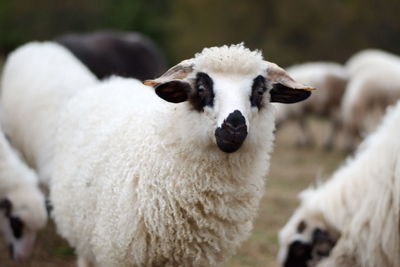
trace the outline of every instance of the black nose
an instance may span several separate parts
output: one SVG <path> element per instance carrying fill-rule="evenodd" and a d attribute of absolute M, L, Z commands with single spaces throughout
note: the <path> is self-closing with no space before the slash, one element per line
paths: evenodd
<path fill-rule="evenodd" d="M 215 134 L 216 139 L 218 147 L 223 151 L 227 153 L 231 153 L 237 151 L 241 146 L 245 139 L 247 135 L 247 128 L 245 119 L 241 112 L 237 110 L 233 111 L 235 112 L 230 113 L 226 119 L 221 126 L 216 129 Z"/>

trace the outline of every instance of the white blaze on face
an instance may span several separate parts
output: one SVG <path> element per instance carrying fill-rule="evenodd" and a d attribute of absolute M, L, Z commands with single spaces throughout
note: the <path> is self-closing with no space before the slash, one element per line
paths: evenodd
<path fill-rule="evenodd" d="M 232 113 L 236 110 L 240 111 L 245 118 L 248 131 L 249 131 L 249 121 L 251 113 L 251 105 L 250 98 L 252 83 L 254 77 L 245 78 L 242 76 L 231 76 L 219 74 L 210 74 L 210 76 L 213 80 L 213 87 L 215 95 L 213 110 L 217 121 L 217 126 L 221 126 L 225 119 Z"/>

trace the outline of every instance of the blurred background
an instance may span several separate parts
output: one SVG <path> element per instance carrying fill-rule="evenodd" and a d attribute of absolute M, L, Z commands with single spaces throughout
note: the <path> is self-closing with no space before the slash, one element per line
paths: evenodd
<path fill-rule="evenodd" d="M 249 48 L 262 50 L 265 58 L 284 67 L 294 64 L 309 61 L 335 61 L 343 64 L 352 54 L 362 49 L 373 47 L 400 54 L 400 0 L 282 0 L 278 1 L 268 0 L 107 0 L 69 0 L 65 1 L 45 0 L 0 0 L 0 62 L 4 61 L 7 54 L 19 45 L 32 40 L 50 40 L 67 33 L 85 33 L 97 30 L 112 29 L 140 32 L 154 41 L 165 56 L 169 67 L 184 59 L 191 57 L 205 47 L 244 42 Z M 295 126 L 290 124 L 278 132 L 265 196 L 261 204 L 259 217 L 255 223 L 255 228 L 249 240 L 245 242 L 237 254 L 223 266 L 275 266 L 275 258 L 277 251 L 277 232 L 285 223 L 297 204 L 297 193 L 315 181 L 316 177 L 328 177 L 342 162 L 346 156 L 341 150 L 324 151 L 321 146 L 328 131 L 328 120 L 312 116 L 311 121 L 317 144 L 312 147 L 296 148 L 294 136 Z M 57 234 L 51 223 L 40 235 L 32 261 L 24 266 L 75 266 L 75 257 L 72 249 Z M 9 261 L 7 247 L 0 241 L 0 266 L 21 266 Z"/>
<path fill-rule="evenodd" d="M 222 0 L 218 1 L 206 0 L 72 0 L 65 1 L 43 0 L 0 0 L 0 53 L 4 55 L 17 46 L 28 41 L 52 39 L 62 34 L 72 32 L 88 32 L 100 29 L 116 29 L 141 32 L 155 41 L 166 55 L 170 64 L 190 57 L 204 47 L 243 42 L 251 48 L 262 49 L 266 58 L 283 66 L 299 62 L 314 60 L 332 60 L 342 62 L 355 52 L 366 47 L 376 47 L 400 54 L 400 23 L 398 19 L 400 8 L 400 1 L 394 0 L 301 0 L 297 1 L 285 0 L 276 1 L 270 0 Z"/>

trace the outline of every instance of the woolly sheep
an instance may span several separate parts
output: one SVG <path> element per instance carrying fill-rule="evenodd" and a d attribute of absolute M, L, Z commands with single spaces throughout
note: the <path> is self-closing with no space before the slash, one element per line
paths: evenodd
<path fill-rule="evenodd" d="M 363 267 L 382 266 L 400 266 L 400 235 L 399 230 L 400 216 L 398 209 L 400 202 L 400 143 L 397 139 L 400 135 L 400 102 L 394 107 L 390 108 L 382 123 L 376 132 L 370 135 L 362 144 L 354 157 L 349 159 L 346 164 L 333 174 L 329 180 L 319 187 L 308 189 L 301 194 L 301 202 L 299 207 L 279 234 L 280 250 L 278 258 L 281 266 L 325 266 Z"/>
<path fill-rule="evenodd" d="M 400 57 L 396 55 L 382 50 L 376 49 L 366 49 L 358 52 L 349 58 L 345 64 L 347 71 L 351 77 L 355 75 L 360 71 L 366 68 L 370 68 L 377 69 L 376 64 L 386 64 L 390 65 L 393 64 L 396 66 L 400 64 Z"/>
<path fill-rule="evenodd" d="M 59 111 L 70 97 L 86 86 L 93 85 L 99 80 L 66 49 L 59 45 L 52 43 L 43 43 L 33 42 L 21 47 L 9 55 L 4 67 L 3 73 L 1 98 L 2 114 L 2 122 L 4 131 L 10 139 L 12 143 L 34 169 L 38 171 L 40 182 L 46 186 L 50 180 L 53 155 L 54 139 Z"/>
<path fill-rule="evenodd" d="M 38 231 L 45 227 L 47 220 L 47 215 L 45 205 L 45 199 L 38 186 L 38 179 L 35 173 L 23 163 L 17 154 L 11 147 L 2 132 L 0 132 L 0 228 L 9 247 L 11 256 L 15 260 L 21 262 L 27 260 L 32 251 L 36 237 Z"/>
<path fill-rule="evenodd" d="M 166 66 L 164 57 L 153 41 L 139 33 L 133 32 L 112 31 L 97 31 L 92 33 L 76 34 L 67 34 L 59 37 L 55 40 L 67 48 L 78 58 L 99 78 L 104 78 L 113 75 L 135 78 L 142 80 L 154 78 L 162 74 Z"/>
<path fill-rule="evenodd" d="M 309 62 L 289 67 L 287 70 L 290 76 L 301 83 L 308 84 L 318 89 L 311 97 L 304 101 L 293 105 L 274 104 L 277 110 L 276 115 L 276 121 L 279 126 L 289 119 L 293 119 L 297 121 L 301 130 L 301 135 L 297 142 L 300 145 L 307 145 L 312 144 L 314 139 L 307 123 L 307 115 L 314 114 L 327 117 L 330 119 L 331 128 L 329 136 L 325 143 L 325 148 L 331 149 L 340 124 L 340 103 L 348 80 L 348 76 L 344 67 L 339 64 L 331 62 Z"/>
<path fill-rule="evenodd" d="M 354 73 L 351 78 L 343 98 L 341 106 L 341 114 L 343 130 L 345 137 L 345 147 L 347 151 L 352 151 L 357 143 L 357 139 L 374 130 L 384 113 L 387 107 L 397 102 L 400 98 L 400 60 L 395 61 L 394 55 L 390 55 L 379 51 L 370 52 L 366 52 L 358 54 L 348 62 L 349 71 Z"/>
<path fill-rule="evenodd" d="M 12 125 L 8 120 L 9 128 L 30 133 L 19 135 L 19 144 L 24 143 L 36 162 L 47 158 L 49 164 L 36 164 L 39 172 L 50 169 L 51 185 L 50 189 L 54 217 L 59 232 L 76 248 L 80 265 L 93 264 L 100 266 L 167 265 L 212 265 L 227 259 L 249 234 L 264 188 L 264 180 L 269 167 L 269 155 L 272 148 L 274 124 L 271 102 L 291 103 L 308 98 L 310 88 L 295 81 L 276 65 L 263 60 L 259 52 L 252 52 L 242 45 L 205 49 L 194 58 L 182 62 L 157 79 L 146 83 L 155 87 L 155 91 L 133 79 L 112 78 L 98 85 L 94 78 L 63 49 L 54 44 L 31 44 L 17 50 L 8 61 L 4 75 L 3 90 L 27 96 L 21 99 L 8 97 L 10 108 L 17 105 L 21 118 L 39 118 L 37 112 L 43 112 L 43 118 L 30 123 Z M 56 102 L 48 107 L 42 104 L 54 97 Z M 54 155 L 54 162 L 48 157 Z"/>

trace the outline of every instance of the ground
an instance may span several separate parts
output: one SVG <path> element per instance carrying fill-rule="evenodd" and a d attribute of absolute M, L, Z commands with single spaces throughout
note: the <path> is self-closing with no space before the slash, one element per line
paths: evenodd
<path fill-rule="evenodd" d="M 323 178 L 329 176 L 344 159 L 344 155 L 338 151 L 327 152 L 322 149 L 321 143 L 327 135 L 328 127 L 327 122 L 319 119 L 312 119 L 313 131 L 318 142 L 317 146 L 310 148 L 299 148 L 294 145 L 297 129 L 293 123 L 284 126 L 277 134 L 277 138 L 272 156 L 271 166 L 265 195 L 260 206 L 259 215 L 255 223 L 251 237 L 241 247 L 237 254 L 222 266 L 226 267 L 253 266 L 271 267 L 276 266 L 275 260 L 278 248 L 277 233 L 287 220 L 297 205 L 297 194 L 304 189 L 318 177 Z M 41 232 L 32 258 L 29 264 L 21 265 L 32 267 L 66 267 L 75 266 L 75 257 L 72 249 L 57 235 L 53 224 L 49 224 L 45 231 Z M 9 260 L 7 247 L 0 241 L 0 267 L 7 267 L 22 266 L 16 264 Z"/>

